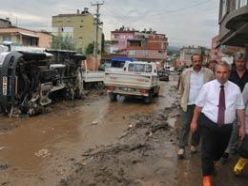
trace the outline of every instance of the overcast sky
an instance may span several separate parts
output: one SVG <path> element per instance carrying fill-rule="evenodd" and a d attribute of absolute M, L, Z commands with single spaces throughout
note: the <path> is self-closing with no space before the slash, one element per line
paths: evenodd
<path fill-rule="evenodd" d="M 100 7 L 101 21 L 103 21 L 103 30 L 107 39 L 109 39 L 111 31 L 122 26 L 122 25 L 139 30 L 147 29 L 151 28 L 159 33 L 164 34 L 168 37 L 169 45 L 183 46 L 192 45 L 198 46 L 198 45 L 211 47 L 211 38 L 218 34 L 218 20 L 219 0 L 105 0 L 104 5 Z M 88 7 L 91 13 L 95 13 L 97 7 L 91 6 L 91 2 L 96 4 L 97 0 L 37 0 L 9 0 L 1 4 L 0 9 L 0 17 L 3 18 L 9 17 L 13 24 L 22 27 L 36 30 L 45 29 L 51 32 L 51 17 L 58 14 L 69 13 L 76 13 L 77 9 L 83 10 L 84 7 Z M 102 1 L 98 1 L 100 4 Z"/>

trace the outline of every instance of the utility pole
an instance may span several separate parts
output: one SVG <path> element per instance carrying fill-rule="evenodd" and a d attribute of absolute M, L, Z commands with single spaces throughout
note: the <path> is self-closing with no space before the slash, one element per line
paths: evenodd
<path fill-rule="evenodd" d="M 98 49 L 98 40 L 99 30 L 99 26 L 103 24 L 100 20 L 100 16 L 99 9 L 100 11 L 100 6 L 104 4 L 104 2 L 100 3 L 96 2 L 98 3 L 92 4 L 90 5 L 95 6 L 97 7 L 96 14 L 95 13 L 96 17 L 95 19 L 96 29 L 96 36 L 94 44 L 94 53 L 93 53 L 95 57 L 97 57 Z"/>

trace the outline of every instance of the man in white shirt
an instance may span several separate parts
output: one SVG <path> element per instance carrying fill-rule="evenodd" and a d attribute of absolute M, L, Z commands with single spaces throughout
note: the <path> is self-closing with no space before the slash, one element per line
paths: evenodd
<path fill-rule="evenodd" d="M 244 115 L 244 105 L 241 92 L 239 87 L 235 84 L 228 80 L 230 69 L 229 65 L 224 62 L 216 64 L 215 75 L 216 79 L 205 84 L 202 88 L 196 100 L 194 114 L 191 124 L 191 131 L 194 133 L 199 125 L 197 123 L 200 118 L 200 128 L 202 140 L 201 149 L 202 168 L 203 180 L 203 186 L 208 185 L 212 185 L 211 176 L 214 170 L 214 162 L 218 161 L 221 157 L 225 150 L 228 144 L 231 135 L 232 129 L 232 123 L 234 122 L 236 115 L 236 111 L 239 118 L 240 122 L 239 134 L 242 140 L 245 134 Z"/>
<path fill-rule="evenodd" d="M 185 147 L 187 147 L 190 128 L 190 123 L 192 119 L 195 105 L 195 99 L 196 99 L 203 84 L 213 79 L 214 76 L 212 71 L 204 67 L 202 67 L 202 56 L 198 54 L 194 54 L 191 58 L 192 64 L 192 68 L 187 68 L 189 69 L 184 70 L 180 77 L 179 89 L 179 93 L 181 97 L 182 119 L 182 123 L 179 135 L 179 149 L 177 153 L 177 155 L 179 159 L 183 159 L 185 156 Z M 196 152 L 196 147 L 199 143 L 200 139 L 200 136 L 198 132 L 195 132 L 191 137 L 191 143 L 190 141 L 191 147 L 190 149 L 192 154 Z"/>

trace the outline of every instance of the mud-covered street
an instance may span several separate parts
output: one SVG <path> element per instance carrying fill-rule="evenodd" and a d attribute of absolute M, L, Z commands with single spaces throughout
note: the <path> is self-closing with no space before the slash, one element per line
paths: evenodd
<path fill-rule="evenodd" d="M 0 120 L 0 185 L 27 186 L 53 186 L 57 185 L 68 186 L 74 185 L 91 186 L 171 186 L 197 186 L 201 185 L 200 153 L 194 155 L 188 154 L 185 160 L 176 160 L 178 126 L 180 122 L 180 110 L 178 106 L 178 98 L 176 93 L 177 77 L 172 75 L 170 82 L 161 82 L 161 88 L 159 97 L 154 99 L 151 104 L 145 104 L 142 100 L 128 99 L 124 103 L 110 102 L 108 97 L 104 91 L 91 91 L 83 100 L 60 102 L 52 105 L 48 113 L 32 117 L 11 118 L 1 115 Z M 237 157 L 233 157 L 231 162 L 226 165 L 220 165 L 217 170 L 217 175 L 214 179 L 215 184 L 219 186 L 246 186 L 248 179 L 248 170 L 236 178 L 231 171 Z"/>

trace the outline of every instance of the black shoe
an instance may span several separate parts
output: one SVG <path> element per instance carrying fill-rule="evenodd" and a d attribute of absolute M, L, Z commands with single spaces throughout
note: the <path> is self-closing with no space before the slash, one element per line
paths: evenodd
<path fill-rule="evenodd" d="M 221 164 L 226 164 L 228 161 L 229 155 L 230 154 L 225 152 L 221 158 L 220 161 Z"/>

